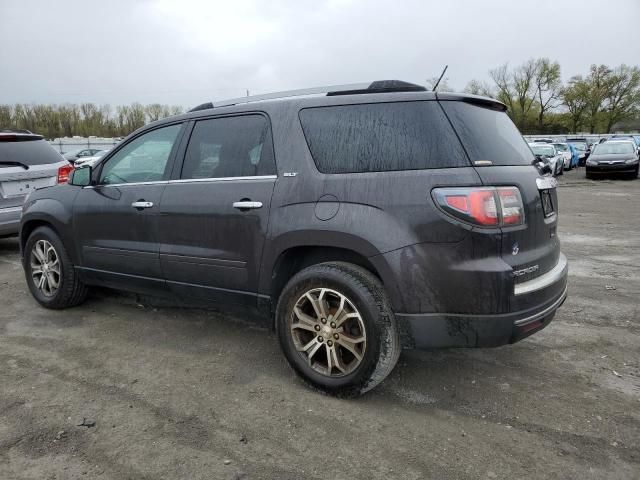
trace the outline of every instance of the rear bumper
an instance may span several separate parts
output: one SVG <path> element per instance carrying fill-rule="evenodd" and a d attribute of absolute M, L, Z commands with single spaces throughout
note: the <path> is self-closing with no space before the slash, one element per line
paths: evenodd
<path fill-rule="evenodd" d="M 22 205 L 17 207 L 0 208 L 0 237 L 17 235 L 19 231 L 22 212 Z"/>
<path fill-rule="evenodd" d="M 556 311 L 565 301 L 567 294 L 568 265 L 565 256 L 561 255 L 558 264 L 549 272 L 530 281 L 517 284 L 513 293 L 514 305 L 528 305 L 531 299 L 545 298 L 548 299 L 531 307 L 513 312 L 500 314 L 486 314 L 480 315 L 444 313 L 409 314 L 396 313 L 402 336 L 403 344 L 406 348 L 482 347 L 494 347 L 517 342 L 546 327 L 554 317 Z M 547 294 L 554 291 L 552 297 Z"/>

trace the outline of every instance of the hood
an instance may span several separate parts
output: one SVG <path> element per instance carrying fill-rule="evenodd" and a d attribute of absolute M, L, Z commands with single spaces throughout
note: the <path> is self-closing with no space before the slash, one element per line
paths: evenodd
<path fill-rule="evenodd" d="M 589 157 L 591 161 L 604 162 L 606 163 L 611 162 L 615 162 L 624 161 L 637 158 L 634 153 L 626 153 L 622 154 L 607 154 L 601 155 L 597 154 L 593 154 Z"/>

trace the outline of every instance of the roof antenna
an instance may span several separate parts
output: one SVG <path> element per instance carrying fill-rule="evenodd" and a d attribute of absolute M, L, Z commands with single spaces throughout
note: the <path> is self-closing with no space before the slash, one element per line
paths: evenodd
<path fill-rule="evenodd" d="M 444 69 L 438 80 L 433 87 L 432 92 L 435 92 L 445 73 L 447 71 L 448 65 L 445 65 Z"/>

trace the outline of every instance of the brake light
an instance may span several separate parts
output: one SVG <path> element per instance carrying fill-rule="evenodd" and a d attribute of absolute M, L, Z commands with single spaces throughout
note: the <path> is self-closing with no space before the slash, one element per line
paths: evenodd
<path fill-rule="evenodd" d="M 67 183 L 69 179 L 70 175 L 73 170 L 74 169 L 72 165 L 63 165 L 65 166 L 61 166 L 58 170 L 57 177 L 57 183 L 60 184 Z"/>
<path fill-rule="evenodd" d="M 458 219 L 474 225 L 485 227 L 512 226 L 524 224 L 524 209 L 519 189 L 515 187 L 461 187 L 459 188 L 435 188 L 432 193 L 434 199 L 440 208 L 446 213 Z"/>
<path fill-rule="evenodd" d="M 500 200 L 502 215 L 502 223 L 505 225 L 521 225 L 523 218 L 523 207 L 522 202 L 518 188 L 514 187 L 501 187 L 496 189 Z"/>

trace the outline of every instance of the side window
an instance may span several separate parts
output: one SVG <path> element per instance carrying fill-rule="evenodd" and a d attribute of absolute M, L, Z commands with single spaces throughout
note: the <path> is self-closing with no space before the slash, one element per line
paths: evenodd
<path fill-rule="evenodd" d="M 168 180 L 170 174 L 167 163 L 173 147 L 182 126 L 178 124 L 157 129 L 144 134 L 136 138 L 127 144 L 105 163 L 100 176 L 100 184 L 107 184 L 130 183 Z"/>
<path fill-rule="evenodd" d="M 437 101 L 416 101 L 307 108 L 300 111 L 299 115 L 309 149 L 319 171 L 323 173 L 336 174 L 460 167 L 469 166 L 469 162 L 459 141 Z"/>
<path fill-rule="evenodd" d="M 181 177 L 183 179 L 192 179 L 255 176 L 275 174 L 275 166 L 269 124 L 266 118 L 261 115 L 246 115 L 234 117 L 225 117 L 196 121 L 186 152 Z"/>

